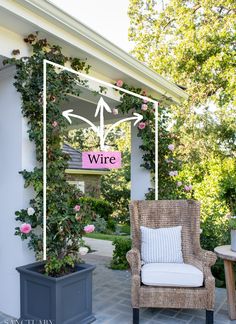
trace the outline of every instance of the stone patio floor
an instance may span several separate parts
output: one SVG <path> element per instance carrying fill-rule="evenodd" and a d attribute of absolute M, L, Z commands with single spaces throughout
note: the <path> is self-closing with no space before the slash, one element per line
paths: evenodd
<path fill-rule="evenodd" d="M 128 324 L 132 323 L 132 311 L 130 303 L 130 271 L 125 271 L 111 270 L 106 265 L 110 263 L 111 258 L 90 253 L 86 257 L 86 261 L 92 264 L 96 264 L 96 268 L 94 272 L 93 283 L 93 311 L 96 317 L 96 324 Z M 140 324 L 156 324 L 160 323 L 173 324 L 184 324 L 188 323 L 195 324 L 201 324 L 205 323 L 205 310 L 191 310 L 163 309 L 150 308 L 140 310 Z M 229 320 L 227 311 L 226 294 L 226 290 L 224 289 L 216 288 L 215 324 L 223 324 L 236 323 L 236 320 L 232 321 Z M 15 320 L 0 312 L 0 324 L 18 324 Z"/>

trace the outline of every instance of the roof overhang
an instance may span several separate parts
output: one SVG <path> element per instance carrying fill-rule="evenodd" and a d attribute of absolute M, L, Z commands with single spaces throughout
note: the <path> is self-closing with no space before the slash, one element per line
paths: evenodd
<path fill-rule="evenodd" d="M 179 103 L 188 98 L 188 94 L 176 85 L 164 78 L 100 35 L 50 2 L 45 0 L 17 0 L 13 1 L 5 0 L 0 0 L 0 26 L 8 29 L 11 31 L 24 36 L 32 32 L 38 31 L 41 37 L 45 37 L 61 46 L 66 55 L 77 56 L 84 58 L 88 58 L 88 61 L 95 69 L 90 73 L 102 75 L 105 81 L 112 82 L 120 78 L 131 85 L 144 88 L 153 96 L 158 99 L 168 98 L 170 103 Z"/>

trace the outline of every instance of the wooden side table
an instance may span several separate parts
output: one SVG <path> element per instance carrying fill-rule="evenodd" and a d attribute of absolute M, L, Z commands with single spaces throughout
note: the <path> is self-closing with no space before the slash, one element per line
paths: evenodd
<path fill-rule="evenodd" d="M 231 320 L 235 320 L 236 318 L 236 305 L 235 284 L 235 278 L 233 266 L 233 262 L 236 262 L 236 252 L 231 251 L 231 247 L 230 245 L 226 245 L 224 246 L 220 246 L 215 248 L 214 250 L 218 257 L 222 259 L 223 259 L 224 263 L 225 275 L 227 292 L 228 306 L 228 310 L 229 316 Z"/>

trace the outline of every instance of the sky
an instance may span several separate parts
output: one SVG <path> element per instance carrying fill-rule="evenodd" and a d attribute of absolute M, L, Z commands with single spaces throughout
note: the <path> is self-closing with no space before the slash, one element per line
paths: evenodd
<path fill-rule="evenodd" d="M 129 19 L 127 13 L 128 8 L 129 0 L 48 0 L 55 4 L 91 28 L 95 31 L 114 43 L 127 52 L 132 48 L 128 41 L 128 35 Z"/>

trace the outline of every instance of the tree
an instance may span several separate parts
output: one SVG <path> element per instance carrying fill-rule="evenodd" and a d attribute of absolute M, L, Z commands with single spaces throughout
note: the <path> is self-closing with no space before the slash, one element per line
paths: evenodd
<path fill-rule="evenodd" d="M 236 154 L 236 111 L 235 107 L 236 101 L 235 72 L 236 60 L 236 16 L 235 1 L 231 0 L 192 0 L 188 1 L 180 0 L 171 0 L 164 2 L 162 7 L 154 0 L 130 0 L 129 14 L 130 18 L 130 29 L 129 34 L 130 40 L 134 42 L 133 54 L 156 71 L 179 85 L 184 86 L 189 94 L 189 100 L 178 107 L 172 106 L 171 113 L 172 121 L 171 128 L 177 136 L 175 141 L 178 155 L 182 162 L 182 169 L 177 180 L 189 179 L 193 185 L 192 197 L 202 201 L 202 223 L 203 229 L 202 242 L 205 248 L 212 248 L 219 243 L 227 242 L 227 221 L 224 216 L 229 210 L 229 204 L 235 197 L 235 184 L 232 180 L 232 173 L 226 172 L 233 169 L 233 165 Z M 215 225 L 217 223 L 217 229 L 214 233 Z"/>
<path fill-rule="evenodd" d="M 129 14 L 131 19 L 130 35 L 130 39 L 135 42 L 134 52 L 137 58 L 146 62 L 150 66 L 163 75 L 167 77 L 171 77 L 174 82 L 187 86 L 188 91 L 191 95 L 191 101 L 195 103 L 205 103 L 207 98 L 211 97 L 212 101 L 218 102 L 221 106 L 232 102 L 235 93 L 235 29 L 236 25 L 235 20 L 236 16 L 235 3 L 233 0 L 228 0 L 224 1 L 218 0 L 212 1 L 194 0 L 190 1 L 178 0 L 172 0 L 168 1 L 164 10 L 161 12 L 157 6 L 157 1 L 143 0 L 130 0 Z"/>
<path fill-rule="evenodd" d="M 129 36 L 135 45 L 133 51 L 134 55 L 140 60 L 145 62 L 152 68 L 164 76 L 185 87 L 190 95 L 189 102 L 182 106 L 174 109 L 173 117 L 176 121 L 178 129 L 182 134 L 187 136 L 188 147 L 199 146 L 200 139 L 204 138 L 205 147 L 212 146 L 227 155 L 231 155 L 235 148 L 236 139 L 235 108 L 236 89 L 235 84 L 235 69 L 236 63 L 235 59 L 236 49 L 235 42 L 236 12 L 234 0 L 221 1 L 201 0 L 186 1 L 182 0 L 171 0 L 164 4 L 164 8 L 160 8 L 155 0 L 130 0 L 129 14 L 131 21 Z M 200 108 L 201 116 L 196 111 L 196 107 Z M 186 149 L 188 159 L 191 150 Z M 208 137 L 210 128 L 211 132 L 210 141 Z"/>

